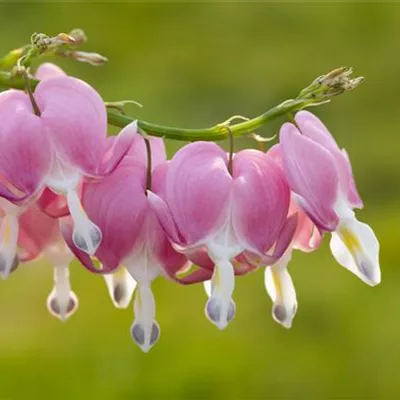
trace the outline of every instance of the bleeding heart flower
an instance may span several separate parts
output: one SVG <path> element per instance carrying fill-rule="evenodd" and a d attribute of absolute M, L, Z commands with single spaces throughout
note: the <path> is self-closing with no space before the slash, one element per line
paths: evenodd
<path fill-rule="evenodd" d="M 90 219 L 103 231 L 103 240 L 95 254 L 102 266 L 101 270 L 95 267 L 91 258 L 77 247 L 72 240 L 72 232 L 70 224 L 66 223 L 61 224 L 63 235 L 68 245 L 85 267 L 92 272 L 106 274 L 114 273 L 124 275 L 123 271 L 117 270 L 123 266 L 137 283 L 137 288 L 134 303 L 135 318 L 131 330 L 134 341 L 146 352 L 155 344 L 159 337 L 160 329 L 155 317 L 155 300 L 150 286 L 153 280 L 159 275 L 172 275 L 187 264 L 187 258 L 173 249 L 158 221 L 149 201 L 150 192 L 146 193 L 146 166 L 135 157 L 127 156 L 117 168 L 108 176 L 98 182 L 87 182 L 83 185 L 82 196 L 82 203 Z M 127 282 L 125 278 L 119 281 L 120 275 L 115 275 L 107 278 L 109 287 L 112 291 L 112 299 L 120 307 L 124 307 L 129 300 L 135 285 L 133 281 Z M 153 191 L 157 186 L 157 174 L 153 172 Z M 126 292 L 121 296 L 121 290 Z"/>
<path fill-rule="evenodd" d="M 0 93 L 0 117 L 2 121 L 0 128 L 0 175 L 4 178 L 0 183 L 0 195 L 15 204 L 23 204 L 37 197 L 46 186 L 57 194 L 65 195 L 69 211 L 74 223 L 73 240 L 78 247 L 90 254 L 94 254 L 101 241 L 102 234 L 98 227 L 89 220 L 81 205 L 78 190 L 82 178 L 90 178 L 99 179 L 111 173 L 129 150 L 136 132 L 136 124 L 134 123 L 122 130 L 120 134 L 110 142 L 107 138 L 107 115 L 103 101 L 95 90 L 79 79 L 60 75 L 60 71 L 44 71 L 44 66 L 38 75 L 43 74 L 45 79 L 39 83 L 35 90 L 34 97 L 40 112 L 40 116 L 35 115 L 29 97 L 21 91 L 12 90 Z"/>
<path fill-rule="evenodd" d="M 379 263 L 379 243 L 372 229 L 367 225 L 358 221 L 355 217 L 354 210 L 363 206 L 356 188 L 349 159 L 345 150 L 340 150 L 331 134 L 318 118 L 306 111 L 301 111 L 295 115 L 296 125 L 287 123 L 282 126 L 280 133 L 281 150 L 283 167 L 296 201 L 313 221 L 319 230 L 332 232 L 331 249 L 336 260 L 366 283 L 373 286 L 379 283 L 381 279 Z"/>
<path fill-rule="evenodd" d="M 267 263 L 279 259 L 285 251 L 293 236 L 296 225 L 295 218 L 287 219 L 290 196 L 290 192 L 281 170 L 269 156 L 261 152 L 253 150 L 244 150 L 234 156 L 232 166 L 232 174 L 230 173 L 228 155 L 214 143 L 198 142 L 187 145 L 178 151 L 169 164 L 163 190 L 159 191 L 159 196 L 149 192 L 149 198 L 164 229 L 175 246 L 191 258 L 205 250 L 215 267 L 212 275 L 211 295 L 206 305 L 206 316 L 222 330 L 235 315 L 235 305 L 232 299 L 235 272 L 232 263 L 236 256 L 255 257 Z"/>
<path fill-rule="evenodd" d="M 292 193 L 289 211 L 289 215 L 297 215 L 297 227 L 291 243 L 282 257 L 276 263 L 265 268 L 265 278 L 264 280 L 266 289 L 273 302 L 272 313 L 274 320 L 286 328 L 290 328 L 298 307 L 296 292 L 292 279 L 288 270 L 288 265 L 291 259 L 293 250 L 297 249 L 307 253 L 318 248 L 321 243 L 322 235 L 311 220 L 296 202 L 296 196 Z M 280 145 L 279 144 L 272 147 L 267 153 L 283 169 L 282 162 Z"/>

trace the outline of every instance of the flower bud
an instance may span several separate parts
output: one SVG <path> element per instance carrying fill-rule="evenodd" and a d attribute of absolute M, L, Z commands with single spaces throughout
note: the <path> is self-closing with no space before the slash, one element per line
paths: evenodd
<path fill-rule="evenodd" d="M 85 33 L 82 29 L 76 28 L 78 29 L 72 29 L 74 30 L 70 31 L 69 36 L 73 38 L 74 40 L 74 44 L 76 45 L 80 45 L 86 42 L 87 41 L 87 37 Z"/>
<path fill-rule="evenodd" d="M 100 66 L 106 63 L 108 60 L 107 58 L 97 53 L 88 52 L 80 51 L 73 51 L 65 54 L 78 61 L 88 63 L 91 65 L 96 66 Z"/>

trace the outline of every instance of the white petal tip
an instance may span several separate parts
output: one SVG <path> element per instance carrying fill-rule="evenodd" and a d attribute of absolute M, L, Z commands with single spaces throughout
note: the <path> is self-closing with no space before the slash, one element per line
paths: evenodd
<path fill-rule="evenodd" d="M 7 280 L 8 276 L 9 278 L 9 273 L 7 272 L 0 272 L 0 276 L 2 280 Z"/>
<path fill-rule="evenodd" d="M 125 309 L 129 306 L 131 298 L 131 297 L 126 295 L 125 290 L 125 289 L 122 284 L 115 286 L 112 295 L 112 302 L 116 309 Z"/>
<path fill-rule="evenodd" d="M 153 346 L 147 345 L 142 345 L 144 346 L 139 346 L 143 353 L 148 353 L 152 347 Z"/>
<path fill-rule="evenodd" d="M 279 304 L 273 306 L 272 312 L 272 316 L 275 322 L 276 322 L 282 326 L 287 329 L 290 329 L 292 326 L 294 317 L 296 313 L 297 309 L 297 304 L 292 307 L 294 308 L 290 311 L 286 309 L 283 305 Z"/>
<path fill-rule="evenodd" d="M 148 353 L 152 347 L 156 344 L 159 339 L 160 335 L 160 329 L 158 323 L 155 321 L 153 321 L 152 325 L 145 328 L 143 326 L 140 322 L 134 322 L 131 328 L 131 335 L 133 340 L 140 348 L 144 353 Z"/>
<path fill-rule="evenodd" d="M 362 277 L 364 282 L 370 286 L 373 287 L 377 285 L 381 282 L 381 277 L 380 270 L 379 266 L 375 266 L 367 262 L 361 262 L 358 268 Z"/>
<path fill-rule="evenodd" d="M 279 321 L 276 320 L 276 322 L 280 324 L 280 325 L 286 329 L 291 329 L 292 327 L 292 321 L 287 321 L 283 322 Z"/>
<path fill-rule="evenodd" d="M 219 329 L 221 330 L 225 329 L 235 316 L 236 311 L 236 307 L 234 301 L 230 300 L 227 307 L 223 305 L 223 302 L 216 298 L 211 297 L 207 302 L 205 308 L 205 314 L 208 320 L 213 324 Z"/>
<path fill-rule="evenodd" d="M 66 322 L 76 311 L 78 309 L 79 303 L 78 299 L 74 292 L 71 291 L 69 294 L 69 297 L 67 301 L 62 301 L 56 297 L 55 291 L 52 291 L 48 297 L 47 302 L 47 307 L 50 314 L 57 318 L 62 322 Z"/>
<path fill-rule="evenodd" d="M 374 281 L 370 280 L 366 282 L 370 287 L 374 287 L 380 284 L 381 283 L 381 279 L 379 279 Z"/>
<path fill-rule="evenodd" d="M 129 275 L 123 267 L 120 270 L 112 274 L 103 275 L 112 302 L 115 308 L 120 309 L 126 309 L 129 305 L 131 301 L 136 285 L 136 283 L 130 274 Z"/>
<path fill-rule="evenodd" d="M 229 323 L 226 321 L 222 322 L 220 322 L 216 324 L 215 324 L 218 329 L 222 331 L 223 330 L 225 330 Z"/>
<path fill-rule="evenodd" d="M 209 280 L 205 281 L 204 280 L 203 285 L 204 289 L 207 296 L 207 297 L 211 297 L 212 292 L 212 288 L 211 281 Z"/>
<path fill-rule="evenodd" d="M 5 280 L 9 277 L 11 273 L 17 269 L 19 265 L 19 257 L 15 256 L 11 264 L 8 260 L 0 255 L 0 275 L 1 279 Z"/>
<path fill-rule="evenodd" d="M 91 223 L 90 228 L 87 232 L 81 232 L 75 229 L 73 233 L 73 237 L 72 238 L 74 243 L 77 248 L 91 256 L 95 254 L 101 243 L 102 239 L 102 233 L 100 229 L 95 224 Z"/>

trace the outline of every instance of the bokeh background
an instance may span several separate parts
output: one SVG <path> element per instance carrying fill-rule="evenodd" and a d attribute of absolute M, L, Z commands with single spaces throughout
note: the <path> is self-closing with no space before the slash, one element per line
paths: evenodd
<path fill-rule="evenodd" d="M 317 76 L 341 65 L 354 66 L 356 73 L 366 77 L 366 82 L 358 89 L 314 110 L 327 124 L 341 145 L 349 151 L 358 185 L 366 206 L 357 216 L 372 225 L 381 241 L 382 285 L 372 289 L 335 263 L 329 252 L 328 237 L 319 252 L 309 255 L 295 254 L 290 268 L 298 292 L 299 310 L 292 329 L 288 331 L 275 324 L 270 316 L 271 304 L 264 290 L 262 270 L 237 280 L 236 301 L 238 306 L 237 317 L 225 332 L 218 332 L 203 316 L 205 297 L 201 286 L 180 287 L 162 279 L 154 284 L 162 337 L 149 354 L 143 354 L 130 340 L 131 309 L 120 311 L 113 308 L 101 277 L 92 276 L 76 263 L 71 269 L 73 287 L 80 299 L 80 310 L 64 325 L 47 314 L 45 300 L 52 285 L 51 266 L 42 261 L 22 267 L 5 282 L 0 282 L 0 399 L 300 399 L 344 398 L 349 399 L 396 399 L 400 397 L 400 257 L 399 253 L 400 147 L 400 4 L 379 2 L 375 3 L 233 3 L 0 3 L 0 53 L 28 42 L 31 33 L 37 31 L 52 34 L 82 27 L 90 37 L 85 49 L 102 53 L 110 59 L 107 65 L 97 68 L 67 60 L 56 60 L 69 73 L 88 81 L 108 100 L 134 99 L 144 104 L 143 110 L 130 105 L 129 113 L 143 119 L 165 124 L 192 127 L 210 126 L 236 114 L 253 116 L 296 94 Z M 268 136 L 278 133 L 280 120 L 261 129 L 259 133 Z M 168 142 L 169 156 L 183 143 Z M 256 146 L 251 141 L 237 140 L 236 147 Z"/>

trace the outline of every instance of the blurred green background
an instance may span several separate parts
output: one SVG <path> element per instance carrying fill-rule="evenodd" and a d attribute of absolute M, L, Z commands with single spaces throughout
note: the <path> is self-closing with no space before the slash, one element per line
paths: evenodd
<path fill-rule="evenodd" d="M 400 144 L 400 3 L 284 3 L 73 3 L 0 3 L 0 53 L 28 42 L 31 33 L 36 31 L 54 34 L 81 26 L 90 37 L 86 49 L 102 53 L 111 60 L 105 67 L 96 68 L 66 60 L 56 60 L 68 73 L 82 78 L 94 86 L 106 100 L 134 99 L 144 104 L 144 109 L 130 108 L 128 113 L 153 122 L 190 127 L 210 126 L 235 114 L 254 116 L 295 94 L 317 76 L 341 65 L 353 66 L 358 74 L 366 77 L 366 82 L 358 89 L 314 110 L 327 124 L 341 145 L 349 151 L 358 185 L 366 206 L 357 216 L 372 225 L 381 241 L 382 285 L 372 289 L 335 263 L 329 252 L 328 239 L 316 254 L 295 254 L 291 267 L 298 294 L 299 310 L 291 330 L 287 331 L 274 323 L 270 315 L 271 304 L 264 290 L 262 270 L 237 280 L 236 299 L 238 310 L 236 318 L 226 331 L 220 332 L 206 321 L 203 312 L 205 297 L 201 286 L 180 287 L 164 280 L 156 281 L 157 314 L 162 330 L 161 340 L 149 354 L 143 354 L 132 342 L 129 333 L 132 310 L 118 311 L 113 308 L 101 278 L 91 275 L 76 264 L 71 271 L 73 288 L 80 298 L 80 310 L 64 325 L 46 312 L 45 301 L 53 283 L 50 265 L 40 262 L 20 268 L 8 281 L 0 283 L 0 399 L 316 399 L 335 398 L 358 399 L 400 399 L 400 258 L 399 254 Z M 262 128 L 259 133 L 269 136 L 277 133 L 282 120 Z M 182 143 L 168 141 L 169 155 Z M 250 141 L 238 140 L 236 147 L 255 146 Z"/>

